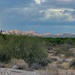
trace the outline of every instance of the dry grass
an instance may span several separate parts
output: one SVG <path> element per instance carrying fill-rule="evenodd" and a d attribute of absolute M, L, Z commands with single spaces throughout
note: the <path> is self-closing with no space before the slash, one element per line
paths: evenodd
<path fill-rule="evenodd" d="M 61 67 L 64 69 L 69 69 L 70 64 L 65 62 L 61 64 Z"/>
<path fill-rule="evenodd" d="M 17 65 L 20 69 L 24 69 L 25 70 L 29 69 L 29 67 L 27 63 L 22 59 L 11 59 L 11 60 L 8 64 L 4 64 L 4 67 L 7 68 L 11 68 L 15 65 Z"/>

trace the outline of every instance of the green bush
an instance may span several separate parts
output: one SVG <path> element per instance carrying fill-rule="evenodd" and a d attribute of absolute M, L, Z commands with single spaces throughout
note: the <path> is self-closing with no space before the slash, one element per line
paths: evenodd
<path fill-rule="evenodd" d="M 43 65 L 44 66 L 48 64 L 47 61 L 47 52 L 45 47 L 45 43 L 41 38 L 37 37 L 22 36 L 21 35 L 17 36 L 19 35 L 7 35 L 5 36 L 7 37 L 5 41 L 3 38 L 4 37 L 0 37 L 1 44 L 0 45 L 1 46 L 0 49 L 0 61 L 4 62 L 9 60 L 13 58 L 15 58 L 20 59 L 20 58 L 25 60 L 29 65 L 32 65 L 34 63 L 38 63 Z"/>
<path fill-rule="evenodd" d="M 11 59 L 10 55 L 10 51 L 9 51 L 5 49 L 0 49 L 0 61 L 5 62 L 9 61 Z"/>

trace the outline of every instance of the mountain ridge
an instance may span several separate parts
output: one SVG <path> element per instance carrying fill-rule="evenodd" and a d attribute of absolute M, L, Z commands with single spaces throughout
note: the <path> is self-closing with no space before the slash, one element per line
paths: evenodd
<path fill-rule="evenodd" d="M 75 33 L 60 33 L 56 34 L 48 33 L 38 33 L 35 31 L 34 30 L 30 31 L 26 31 L 14 30 L 11 30 L 7 31 L 2 31 L 2 34 L 11 34 L 15 35 L 13 34 L 20 35 L 25 35 L 34 36 L 47 37 L 53 37 L 55 38 L 58 37 L 56 38 L 61 37 L 70 37 L 74 38 L 75 37 Z"/>

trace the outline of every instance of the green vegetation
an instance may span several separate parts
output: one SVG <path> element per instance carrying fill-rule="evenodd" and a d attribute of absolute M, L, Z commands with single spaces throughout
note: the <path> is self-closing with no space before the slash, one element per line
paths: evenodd
<path fill-rule="evenodd" d="M 30 36 L 14 35 L 6 35 L 0 34 L 0 61 L 3 62 L 7 63 L 9 61 L 14 58 L 18 59 L 22 59 L 29 64 L 30 68 L 33 64 L 35 64 L 43 66 L 47 66 L 48 62 L 49 64 L 48 56 L 47 52 L 51 50 L 55 50 L 55 55 L 64 54 L 66 58 L 67 57 L 71 57 L 70 56 L 74 57 L 74 53 L 68 49 L 73 48 L 75 48 L 74 45 L 75 47 L 75 38 L 48 38 L 38 37 Z"/>
<path fill-rule="evenodd" d="M 67 57 L 72 57 L 70 56 L 74 57 L 75 55 L 75 53 L 71 50 L 69 49 L 74 48 L 75 48 L 75 38 L 44 38 L 44 39 L 46 43 L 46 47 L 48 51 L 53 50 L 55 50 L 55 55 L 64 54 L 66 58 Z"/>
<path fill-rule="evenodd" d="M 21 36 L 15 35 L 0 35 L 0 61 L 3 62 L 7 62 L 11 60 L 12 58 L 23 59 L 31 66 L 33 63 L 37 63 L 42 65 L 45 66 L 48 64 L 47 61 L 47 57 L 48 57 L 46 48 L 45 47 L 45 43 L 42 39 L 41 41 L 40 38 L 36 37 L 23 36 L 19 35 Z M 5 36 L 6 39 L 4 39 Z"/>

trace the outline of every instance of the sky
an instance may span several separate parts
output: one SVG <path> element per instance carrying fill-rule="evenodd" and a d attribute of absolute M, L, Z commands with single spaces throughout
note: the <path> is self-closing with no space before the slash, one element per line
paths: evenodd
<path fill-rule="evenodd" d="M 48 32 L 56 34 L 57 33 L 75 33 L 75 0 L 0 0 L 0 31 L 1 29 L 5 31 L 8 30 L 13 30 L 17 29 L 15 30 L 29 31 L 33 30 L 39 33 L 46 33 Z"/>

